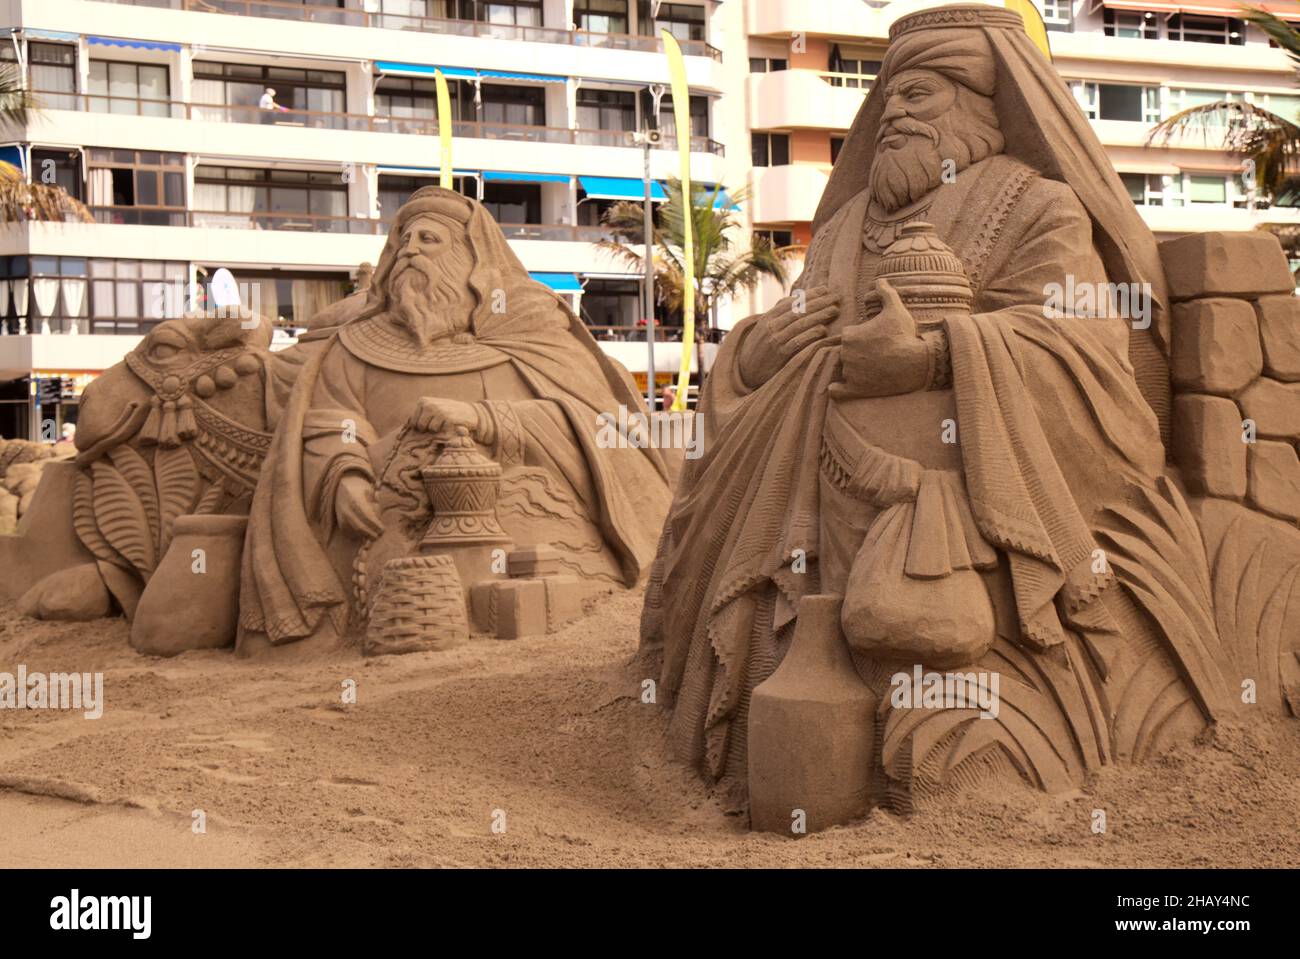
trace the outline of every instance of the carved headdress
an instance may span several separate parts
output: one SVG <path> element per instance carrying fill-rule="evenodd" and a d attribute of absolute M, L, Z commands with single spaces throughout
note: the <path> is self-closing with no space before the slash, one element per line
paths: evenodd
<path fill-rule="evenodd" d="M 935 71 L 984 95 L 991 95 L 1009 156 L 1030 166 L 1045 178 L 1066 183 L 1074 190 L 1094 223 L 1094 240 L 1112 282 L 1150 283 L 1153 327 L 1157 347 L 1167 356 L 1169 339 L 1164 278 L 1153 236 L 1141 218 L 1090 125 L 1060 77 L 1029 38 L 1019 13 L 983 4 L 960 4 L 923 10 L 899 19 L 890 30 L 890 44 L 879 76 L 851 127 L 813 221 L 814 232 L 866 186 L 876 146 L 876 133 L 885 105 L 885 89 L 891 77 L 904 70 L 919 68 Z"/>

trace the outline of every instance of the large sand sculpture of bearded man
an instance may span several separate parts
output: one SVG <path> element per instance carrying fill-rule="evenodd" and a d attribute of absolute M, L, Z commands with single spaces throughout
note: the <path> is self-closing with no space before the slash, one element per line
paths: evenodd
<path fill-rule="evenodd" d="M 920 794 L 1001 769 L 1050 790 L 1074 788 L 1100 764 L 1143 757 L 1194 734 L 1232 701 L 1213 631 L 1178 607 L 1196 584 L 1179 562 L 1204 562 L 1195 525 L 1167 474 L 1161 433 L 1169 412 L 1165 287 L 1154 242 L 1066 86 L 1028 38 L 1018 14 L 989 6 L 960 5 L 919 12 L 896 22 L 882 70 L 837 159 L 795 293 L 766 314 L 745 320 L 724 342 L 700 406 L 711 447 L 683 475 L 662 541 L 643 619 L 644 643 L 663 658 L 661 688 L 671 696 L 673 733 L 680 753 L 744 802 L 754 694 L 789 652 L 805 596 L 837 596 L 833 622 L 871 699 L 866 738 L 873 798 Z M 979 709 L 894 708 L 891 679 L 915 667 L 1000 675 L 998 714 L 982 718 Z M 1075 311 L 1050 308 L 1054 285 L 1103 292 L 1108 282 L 1142 289 L 1141 317 L 1112 315 L 1105 300 Z M 792 679 L 783 688 L 816 700 L 819 687 Z M 832 784 L 845 769 L 808 772 Z"/>
<path fill-rule="evenodd" d="M 481 204 L 451 191 L 431 187 L 418 190 L 399 212 L 373 279 L 368 306 L 317 346 L 297 377 L 254 496 L 242 576 L 240 645 L 283 644 L 310 636 L 343 636 L 364 621 L 384 562 L 421 553 L 421 538 L 434 520 L 444 521 L 447 542 L 465 544 L 467 532 L 502 550 L 546 548 L 526 555 L 530 564 L 590 585 L 632 586 L 648 566 L 670 496 L 662 463 L 652 449 L 606 449 L 597 442 L 600 415 L 644 409 L 627 373 L 606 357 L 571 310 L 548 289 L 530 278 Z M 462 482 L 443 518 L 431 502 L 422 470 L 447 462 L 452 483 Z M 467 567 L 461 555 L 459 574 L 464 589 L 507 573 L 488 550 Z M 471 515 L 483 488 L 471 489 L 485 475 L 492 481 L 496 516 Z M 405 620 L 428 620 L 429 611 L 410 610 Z M 546 591 L 543 608 L 556 597 Z"/>

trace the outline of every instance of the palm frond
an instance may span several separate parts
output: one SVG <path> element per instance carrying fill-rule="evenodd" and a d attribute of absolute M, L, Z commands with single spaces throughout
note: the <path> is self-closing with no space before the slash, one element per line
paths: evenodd
<path fill-rule="evenodd" d="M 26 88 L 20 71 L 15 65 L 2 65 L 0 69 L 0 124 L 19 126 L 26 124 L 32 112 L 39 108 L 39 103 L 32 93 Z"/>
<path fill-rule="evenodd" d="M 37 183 L 29 183 L 21 179 L 0 179 L 0 222 L 7 223 L 32 222 L 77 222 L 94 223 L 94 218 L 84 205 L 57 186 Z"/>
<path fill-rule="evenodd" d="M 1256 182 L 1263 191 L 1271 196 L 1278 195 L 1288 177 L 1300 173 L 1300 125 L 1254 104 L 1235 101 L 1220 101 L 1180 111 L 1153 127 L 1147 137 L 1148 145 L 1158 140 L 1167 147 L 1173 139 L 1190 138 L 1199 134 L 1205 144 L 1215 143 L 1224 150 L 1254 160 Z"/>

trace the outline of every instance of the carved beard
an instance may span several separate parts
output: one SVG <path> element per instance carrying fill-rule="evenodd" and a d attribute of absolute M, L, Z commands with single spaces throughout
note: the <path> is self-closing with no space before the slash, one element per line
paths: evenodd
<path fill-rule="evenodd" d="M 468 248 L 463 244 L 455 244 L 433 260 L 421 255 L 400 258 L 389 280 L 389 311 L 395 323 L 409 331 L 421 348 L 434 342 L 469 330 L 473 299 L 468 283 L 473 264 Z"/>
<path fill-rule="evenodd" d="M 881 127 L 877 137 L 877 147 L 869 174 L 871 196 L 888 211 L 892 212 L 920 199 L 941 184 L 944 171 L 944 160 L 952 160 L 951 171 L 958 172 L 987 157 L 1002 151 L 1004 142 L 988 99 L 974 95 L 965 98 L 960 96 L 954 109 L 931 124 L 906 116 L 898 118 Z M 880 142 L 894 134 L 903 134 L 908 139 L 900 147 L 888 148 Z M 973 108 L 972 99 L 987 104 L 987 110 Z M 979 115 L 988 112 L 988 119 Z"/>

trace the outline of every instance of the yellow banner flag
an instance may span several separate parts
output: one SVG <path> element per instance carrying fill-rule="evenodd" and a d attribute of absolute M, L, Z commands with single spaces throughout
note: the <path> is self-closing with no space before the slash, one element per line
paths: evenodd
<path fill-rule="evenodd" d="M 1035 5 L 1029 0 L 1005 0 L 1005 7 L 1020 14 L 1024 23 L 1026 32 L 1048 61 L 1052 61 L 1047 31 L 1041 14 Z"/>
<path fill-rule="evenodd" d="M 446 189 L 453 189 L 452 142 L 452 121 L 449 89 L 446 79 L 440 70 L 435 70 L 436 93 L 440 150 L 440 176 L 439 185 Z"/>
<path fill-rule="evenodd" d="M 683 205 L 683 322 L 681 362 L 673 411 L 686 410 L 690 376 L 690 365 L 695 335 L 695 263 L 693 229 L 693 193 L 690 174 L 690 120 L 689 89 L 682 52 L 676 39 L 666 28 L 662 33 L 668 63 L 676 133 L 680 162 L 680 175 Z"/>

